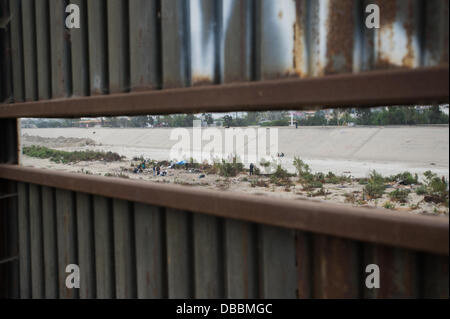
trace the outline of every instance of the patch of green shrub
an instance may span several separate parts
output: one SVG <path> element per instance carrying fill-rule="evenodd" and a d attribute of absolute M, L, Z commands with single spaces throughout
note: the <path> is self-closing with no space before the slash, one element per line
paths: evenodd
<path fill-rule="evenodd" d="M 290 179 L 290 175 L 286 170 L 281 167 L 281 165 L 278 165 L 276 171 L 271 175 L 270 179 L 272 183 L 278 186 L 290 186 L 292 183 Z"/>
<path fill-rule="evenodd" d="M 382 197 L 384 193 L 386 187 L 385 184 L 385 178 L 380 174 L 373 170 L 370 174 L 368 181 L 364 188 L 364 194 L 368 196 L 370 199 L 374 199 Z"/>
<path fill-rule="evenodd" d="M 226 161 L 222 159 L 221 162 L 215 162 L 213 166 L 215 170 L 220 176 L 229 177 L 233 177 L 244 171 L 244 167 L 242 163 L 238 161 L 236 157 L 234 157 L 232 162 L 226 162 Z"/>
<path fill-rule="evenodd" d="M 49 159 L 54 162 L 67 164 L 68 163 L 74 163 L 82 161 L 105 161 L 109 162 L 118 161 L 122 160 L 124 157 L 116 153 L 111 152 L 87 151 L 75 151 L 71 152 L 67 151 L 56 150 L 41 146 L 32 145 L 23 148 L 23 154 L 32 157 L 45 159 Z"/>
<path fill-rule="evenodd" d="M 393 201 L 401 203 L 407 203 L 409 192 L 410 194 L 410 191 L 406 189 L 397 189 L 389 193 L 389 198 Z"/>

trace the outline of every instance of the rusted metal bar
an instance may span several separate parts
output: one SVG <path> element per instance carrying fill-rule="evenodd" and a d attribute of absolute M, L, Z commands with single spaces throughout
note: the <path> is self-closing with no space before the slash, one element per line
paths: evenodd
<path fill-rule="evenodd" d="M 331 75 L 318 78 L 296 79 L 287 79 L 268 81 L 210 86 L 127 93 L 102 96 L 73 98 L 0 105 L 0 118 L 13 117 L 69 117 L 94 115 L 147 114 L 188 113 L 222 111 L 237 111 L 241 110 L 254 111 L 260 110 L 309 109 L 314 105 L 325 107 L 340 106 L 344 107 L 355 106 L 369 106 L 392 105 L 444 102 L 448 101 L 449 70 L 448 66 L 442 66 L 409 70 L 397 70 L 375 71 L 357 74 Z"/>
<path fill-rule="evenodd" d="M 183 187 L 179 185 L 165 185 L 135 180 L 131 181 L 118 178 L 94 176 L 22 167 L 16 165 L 0 164 L 0 178 L 32 183 L 80 192 L 173 208 L 244 220 L 288 228 L 303 230 L 359 240 L 385 244 L 448 255 L 449 251 L 449 218 L 435 216 L 413 215 L 402 212 L 392 212 L 382 209 L 357 208 L 342 204 L 301 201 L 287 201 L 276 198 L 265 198 L 251 195 Z"/>

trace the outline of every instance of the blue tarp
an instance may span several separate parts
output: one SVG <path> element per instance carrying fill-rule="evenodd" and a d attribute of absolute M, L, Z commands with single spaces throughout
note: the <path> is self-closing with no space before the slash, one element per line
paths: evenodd
<path fill-rule="evenodd" d="M 184 161 L 180 161 L 175 164 L 180 165 L 186 164 L 186 161 L 182 160 Z"/>

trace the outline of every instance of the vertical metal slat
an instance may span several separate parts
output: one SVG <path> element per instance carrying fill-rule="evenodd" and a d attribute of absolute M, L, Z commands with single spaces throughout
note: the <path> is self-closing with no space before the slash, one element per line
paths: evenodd
<path fill-rule="evenodd" d="M 19 237 L 19 249 L 20 281 L 20 298 L 24 299 L 31 298 L 31 262 L 30 239 L 29 203 L 29 194 L 28 185 L 23 183 L 18 183 L 18 215 Z"/>
<path fill-rule="evenodd" d="M 96 286 L 97 298 L 104 299 L 115 298 L 115 278 L 114 255 L 114 240 L 113 235 L 112 212 L 107 198 L 103 197 L 95 196 L 94 201 L 95 249 L 96 279 Z"/>
<path fill-rule="evenodd" d="M 56 192 L 56 211 L 57 233 L 58 263 L 59 285 L 59 297 L 63 299 L 70 299 L 78 297 L 78 289 L 74 288 L 68 288 L 66 285 L 66 278 L 71 273 L 66 273 L 66 267 L 70 264 L 78 264 L 77 258 L 76 235 L 76 216 L 73 193 L 67 190 L 57 189 Z"/>
<path fill-rule="evenodd" d="M 54 189 L 47 187 L 42 187 L 42 208 L 43 228 L 44 262 L 45 284 L 45 297 L 53 299 L 59 297 L 58 266 L 57 237 L 56 222 Z"/>
<path fill-rule="evenodd" d="M 42 215 L 41 204 L 41 197 L 40 186 L 33 184 L 29 184 L 29 199 L 30 221 L 31 256 L 31 266 L 32 288 L 32 299 L 39 299 L 44 298 L 45 294 L 44 277 L 43 241 Z"/>
<path fill-rule="evenodd" d="M 92 203 L 90 195 L 77 192 L 76 197 L 77 234 L 78 242 L 78 264 L 80 268 L 80 288 L 79 290 L 80 298 L 87 299 L 91 299 L 96 297 L 96 287 L 95 256 L 94 252 L 95 248 L 94 243 L 94 231 L 93 218 Z"/>
<path fill-rule="evenodd" d="M 297 273 L 295 256 L 296 252 L 295 241 L 295 234 L 293 230 L 263 225 L 259 225 L 260 258 L 260 279 L 261 283 L 260 290 L 260 296 L 263 298 L 283 298 L 287 299 L 296 298 L 297 282 Z"/>
<path fill-rule="evenodd" d="M 160 52 L 159 43 L 157 2 L 145 0 L 129 0 L 130 31 L 129 35 L 130 43 L 130 74 L 131 90 L 135 90 L 155 89 L 160 87 L 159 60 Z"/>
<path fill-rule="evenodd" d="M 166 231 L 167 253 L 168 297 L 171 298 L 193 298 L 193 285 L 192 244 L 192 235 L 190 227 L 191 225 L 189 213 L 171 209 L 166 209 Z"/>
<path fill-rule="evenodd" d="M 36 36 L 37 58 L 37 71 L 38 93 L 38 97 L 40 100 L 45 99 L 49 99 L 51 96 L 51 67 L 50 38 L 49 15 L 49 5 L 48 0 L 35 0 L 36 26 Z"/>
<path fill-rule="evenodd" d="M 113 204 L 114 241 L 115 274 L 116 276 L 116 297 L 121 299 L 126 298 L 136 298 L 136 276 L 134 246 L 134 224 L 133 215 L 131 211 L 129 202 L 121 200 L 114 199 Z"/>
<path fill-rule="evenodd" d="M 138 203 L 134 203 L 135 225 L 136 260 L 137 278 L 137 298 L 166 298 L 166 266 L 164 245 L 166 241 L 162 238 L 165 234 L 163 222 L 163 211 L 157 207 L 150 206 Z"/>

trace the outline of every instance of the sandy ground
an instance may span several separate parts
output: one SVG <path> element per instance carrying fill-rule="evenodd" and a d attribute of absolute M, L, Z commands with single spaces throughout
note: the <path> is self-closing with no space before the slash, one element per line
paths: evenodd
<path fill-rule="evenodd" d="M 394 126 L 392 127 L 301 127 L 297 129 L 289 127 L 278 127 L 277 148 L 273 147 L 272 155 L 268 152 L 267 158 L 276 159 L 276 152 L 283 152 L 286 156 L 279 161 L 289 172 L 294 173 L 293 158 L 297 156 L 308 162 L 313 172 L 326 172 L 331 171 L 336 174 L 349 174 L 355 177 L 365 177 L 374 169 L 384 175 L 392 175 L 406 170 L 421 175 L 427 170 L 431 170 L 441 176 L 449 177 L 449 126 Z M 57 128 L 55 129 L 22 129 L 22 134 L 51 138 L 61 137 L 83 139 L 94 141 L 95 145 L 90 142 L 83 146 L 70 144 L 62 145 L 58 148 L 71 151 L 85 149 L 116 152 L 130 159 L 137 155 L 157 160 L 170 160 L 170 149 L 178 141 L 169 139 L 173 129 L 165 128 L 142 129 L 80 128 Z M 226 130 L 233 130 L 220 128 L 220 132 L 224 135 Z M 248 166 L 244 151 L 243 162 Z M 186 129 L 189 133 L 192 137 L 192 129 Z M 238 154 L 243 150 L 236 150 Z"/>
<path fill-rule="evenodd" d="M 294 186 L 289 188 L 270 184 L 267 176 L 251 177 L 244 173 L 236 177 L 226 178 L 213 174 L 200 178 L 202 172 L 171 169 L 167 169 L 167 176 L 154 176 L 150 169 L 138 174 L 132 173 L 132 166 L 138 163 L 132 161 L 132 157 L 143 155 L 147 159 L 167 160 L 168 150 L 174 142 L 169 139 L 170 129 L 74 129 L 22 129 L 22 145 L 43 145 L 51 148 L 72 151 L 86 149 L 116 152 L 127 157 L 123 161 L 106 163 L 101 161 L 66 164 L 54 163 L 47 159 L 40 159 L 22 156 L 21 163 L 27 166 L 106 176 L 116 176 L 165 183 L 172 183 L 212 189 L 300 200 L 334 201 L 356 206 L 382 207 L 389 199 L 387 193 L 380 199 L 365 201 L 361 195 L 364 186 L 356 182 L 341 184 L 324 184 L 325 194 L 314 194 L 319 190 L 305 191 L 295 177 L 291 178 Z M 280 143 L 286 156 L 279 161 L 284 167 L 293 172 L 292 160 L 294 156 L 301 156 L 311 167 L 314 172 L 331 172 L 357 177 L 367 177 L 371 170 L 375 169 L 384 175 L 396 174 L 405 171 L 421 174 L 427 170 L 432 170 L 440 176 L 448 176 L 448 126 L 441 127 L 395 128 L 319 128 L 301 129 L 283 128 L 279 130 L 279 140 L 291 139 Z M 448 215 L 448 207 L 423 202 L 423 196 L 417 195 L 414 191 L 415 186 L 392 185 L 387 188 L 386 193 L 398 188 L 411 188 L 407 204 L 394 203 L 395 209 L 415 213 L 440 214 Z M 389 141 L 384 143 L 387 151 L 381 152 L 378 143 L 382 143 L 374 136 L 391 134 Z M 365 147 L 374 159 L 368 160 L 359 151 Z M 331 147 L 325 137 L 334 138 L 335 145 Z M 269 186 L 254 186 L 256 181 Z M 365 142 L 355 148 L 354 143 L 358 143 Z M 393 140 L 403 138 L 403 142 Z M 404 153 L 410 157 L 399 156 Z M 320 148 L 326 149 L 319 153 Z M 394 144 L 398 148 L 394 151 Z M 312 139 L 317 139 L 313 144 Z"/>
<path fill-rule="evenodd" d="M 266 196 L 274 196 L 279 198 L 303 200 L 330 201 L 344 203 L 355 206 L 376 207 L 382 207 L 388 201 L 394 204 L 396 210 L 414 213 L 448 215 L 450 210 L 442 205 L 436 205 L 424 202 L 422 196 L 417 195 L 414 191 L 415 186 L 389 185 L 384 196 L 376 200 L 363 201 L 361 195 L 364 186 L 356 182 L 341 184 L 324 184 L 325 195 L 316 196 L 318 189 L 310 191 L 303 190 L 303 186 L 298 182 L 296 177 L 291 178 L 294 186 L 288 188 L 271 184 L 268 177 L 260 176 L 249 176 L 243 173 L 235 177 L 226 178 L 215 174 L 205 174 L 204 178 L 199 177 L 204 172 L 163 168 L 167 170 L 167 176 L 154 176 L 152 170 L 146 170 L 142 173 L 133 173 L 131 166 L 139 163 L 128 160 L 107 163 L 101 161 L 66 164 L 54 163 L 47 159 L 40 159 L 23 156 L 23 161 L 26 166 L 59 170 L 87 174 L 93 174 L 103 176 L 111 176 L 143 180 L 154 182 L 179 184 L 194 187 L 202 187 L 208 189 L 243 193 Z M 394 203 L 389 200 L 388 193 L 397 188 L 405 188 L 411 190 L 407 204 Z M 252 187 L 252 182 L 266 182 L 267 186 L 258 186 Z"/>

